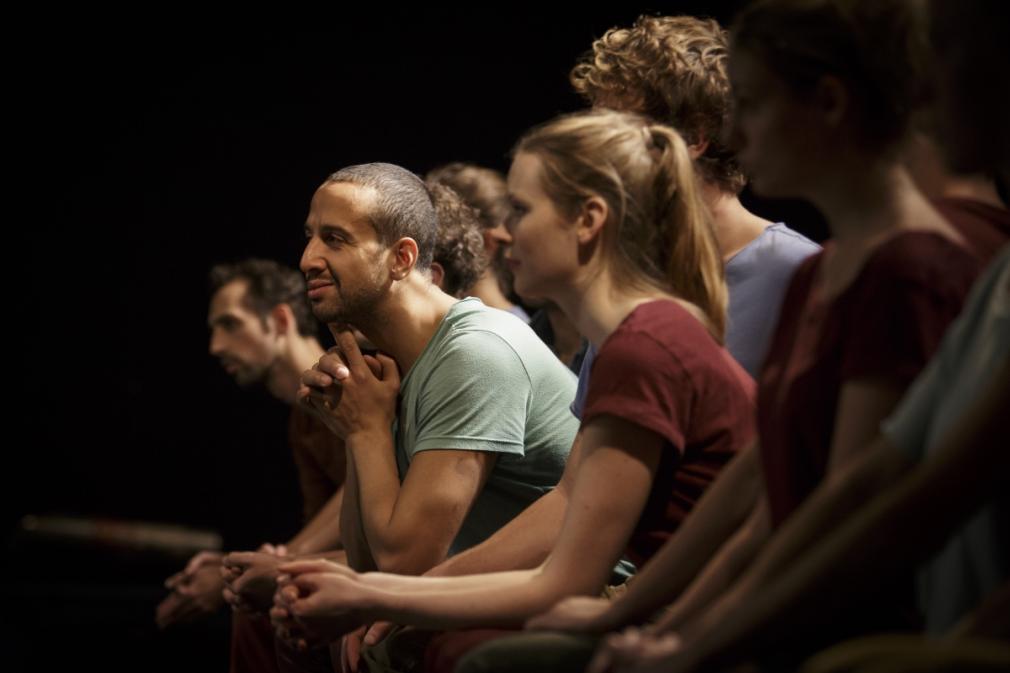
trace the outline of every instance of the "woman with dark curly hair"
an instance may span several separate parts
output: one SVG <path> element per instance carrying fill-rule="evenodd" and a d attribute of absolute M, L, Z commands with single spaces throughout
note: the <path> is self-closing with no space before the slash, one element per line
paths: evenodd
<path fill-rule="evenodd" d="M 454 189 L 440 183 L 429 181 L 426 185 L 431 195 L 437 219 L 437 231 L 431 269 L 432 281 L 448 294 L 461 298 L 465 297 L 483 274 L 487 266 L 479 221 L 479 214 L 476 209 L 468 205 Z"/>
<path fill-rule="evenodd" d="M 531 319 L 524 309 L 509 298 L 512 293 L 511 275 L 503 262 L 504 249 L 512 240 L 505 227 L 505 221 L 509 212 L 504 176 L 496 170 L 463 162 L 454 162 L 433 169 L 425 175 L 427 184 L 441 184 L 453 189 L 467 205 L 476 210 L 484 247 L 484 269 L 469 291 L 474 296 L 478 297 L 485 305 L 512 313 L 528 323 Z"/>

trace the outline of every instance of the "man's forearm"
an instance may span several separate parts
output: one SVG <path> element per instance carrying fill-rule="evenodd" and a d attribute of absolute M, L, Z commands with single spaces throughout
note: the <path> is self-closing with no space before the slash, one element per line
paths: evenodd
<path fill-rule="evenodd" d="M 547 558 L 560 531 L 567 506 L 567 494 L 564 489 L 556 488 L 537 500 L 484 542 L 450 558 L 428 571 L 425 576 L 455 576 L 536 568 Z"/>
<path fill-rule="evenodd" d="M 349 458 L 354 463 L 360 518 L 371 557 L 382 570 L 379 560 L 390 556 L 402 547 L 408 537 L 405 531 L 398 534 L 395 528 L 396 509 L 401 489 L 401 484 L 396 463 L 392 435 L 388 430 L 383 432 L 362 433 L 348 436 L 346 442 Z M 429 568 L 429 564 L 414 571 L 421 572 Z"/>
<path fill-rule="evenodd" d="M 289 552 L 295 554 L 310 554 L 342 548 L 341 535 L 341 512 L 344 496 L 344 486 L 341 486 L 303 528 L 287 545 Z"/>
<path fill-rule="evenodd" d="M 382 541 L 379 533 L 383 532 L 393 517 L 401 485 L 396 462 L 392 434 L 387 430 L 382 432 L 363 433 L 349 436 L 346 441 L 347 449 L 354 463 L 362 518 L 365 525 L 365 531 L 371 545 Z M 380 540 L 372 540 L 374 534 Z"/>
<path fill-rule="evenodd" d="M 361 514 L 361 508 L 355 461 L 348 450 L 344 495 L 340 523 L 342 544 L 345 551 L 348 565 L 353 569 L 360 572 L 376 570 L 377 568 L 368 546 Z"/>
<path fill-rule="evenodd" d="M 582 457 L 582 435 L 580 431 L 576 436 L 562 475 L 556 487 L 533 503 L 481 544 L 451 557 L 428 571 L 426 576 L 456 576 L 521 569 L 532 569 L 542 564 L 552 550 L 562 526 L 567 509 L 574 476 Z"/>

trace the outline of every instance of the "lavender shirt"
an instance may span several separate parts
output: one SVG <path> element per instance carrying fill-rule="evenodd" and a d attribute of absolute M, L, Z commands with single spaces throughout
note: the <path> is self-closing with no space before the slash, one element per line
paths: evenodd
<path fill-rule="evenodd" d="M 733 356 L 753 378 L 757 377 L 778 319 L 782 299 L 795 270 L 803 260 L 820 250 L 820 246 L 782 223 L 772 224 L 727 262 L 725 268 L 729 299 L 726 347 Z M 589 384 L 591 368 L 596 356 L 596 348 L 590 345 L 582 364 L 576 396 L 571 406 L 572 414 L 581 419 Z"/>

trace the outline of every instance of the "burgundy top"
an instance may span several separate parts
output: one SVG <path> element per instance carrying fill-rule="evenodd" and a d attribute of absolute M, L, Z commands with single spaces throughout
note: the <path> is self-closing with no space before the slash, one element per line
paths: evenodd
<path fill-rule="evenodd" d="M 648 560 L 671 535 L 730 458 L 753 440 L 755 431 L 755 383 L 697 319 L 676 302 L 660 300 L 638 305 L 603 343 L 596 358 L 582 418 L 584 426 L 603 414 L 615 416 L 659 434 L 664 439 L 664 448 L 650 494 L 628 546 L 628 555 L 636 564 Z"/>
<path fill-rule="evenodd" d="M 1010 211 L 971 199 L 950 197 L 935 199 L 932 203 L 942 215 L 964 236 L 970 247 L 986 267 L 1000 249 L 1010 240 Z"/>
<path fill-rule="evenodd" d="M 853 282 L 829 302 L 824 300 L 816 280 L 825 251 L 812 256 L 797 269 L 784 300 L 777 329 L 759 379 L 758 425 L 767 492 L 774 524 L 778 526 L 813 490 L 826 472 L 840 391 L 844 382 L 857 379 L 886 378 L 908 385 L 935 351 L 949 323 L 958 315 L 962 302 L 978 271 L 978 262 L 970 252 L 938 234 L 912 231 L 898 234 L 874 250 Z"/>
<path fill-rule="evenodd" d="M 343 486 L 346 474 L 346 456 L 343 441 L 333 433 L 321 422 L 296 405 L 292 410 L 289 426 L 289 441 L 297 469 L 303 501 L 303 511 L 306 521 L 310 519 L 323 507 L 333 494 Z"/>

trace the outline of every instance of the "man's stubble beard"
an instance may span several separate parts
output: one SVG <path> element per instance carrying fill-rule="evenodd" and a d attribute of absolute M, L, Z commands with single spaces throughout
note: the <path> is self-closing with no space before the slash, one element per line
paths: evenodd
<path fill-rule="evenodd" d="M 361 329 L 373 324 L 379 319 L 377 309 L 388 292 L 388 287 L 376 282 L 357 288 L 353 293 L 343 294 L 338 288 L 339 306 L 327 306 L 321 303 L 312 305 L 313 313 L 317 320 L 325 324 L 347 325 Z"/>

